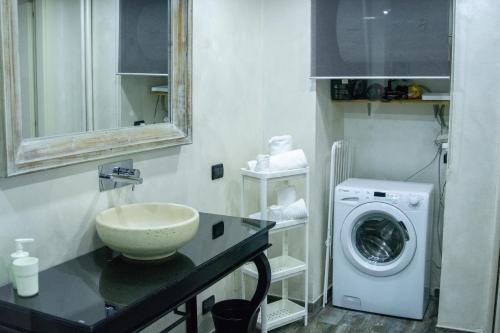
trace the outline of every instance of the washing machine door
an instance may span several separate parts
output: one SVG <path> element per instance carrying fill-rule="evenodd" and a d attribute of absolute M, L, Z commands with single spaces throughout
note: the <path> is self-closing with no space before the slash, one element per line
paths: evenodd
<path fill-rule="evenodd" d="M 340 238 L 344 254 L 353 266 L 364 273 L 374 276 L 390 276 L 400 272 L 406 268 L 412 260 L 415 253 L 417 241 L 415 231 L 411 222 L 401 210 L 389 204 L 380 202 L 373 202 L 358 206 L 349 213 L 342 226 Z"/>

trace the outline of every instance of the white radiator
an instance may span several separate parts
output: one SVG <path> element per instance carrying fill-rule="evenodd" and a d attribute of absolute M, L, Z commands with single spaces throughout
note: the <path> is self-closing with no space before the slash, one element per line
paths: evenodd
<path fill-rule="evenodd" d="M 351 177 L 352 171 L 352 154 L 351 143 L 347 140 L 333 142 L 331 153 L 330 172 L 329 206 L 328 219 L 328 225 L 325 244 L 325 260 L 324 283 L 323 298 L 322 302 L 324 308 L 327 302 L 329 269 L 329 265 L 332 257 L 333 215 L 334 200 L 335 188 L 337 185 Z"/>

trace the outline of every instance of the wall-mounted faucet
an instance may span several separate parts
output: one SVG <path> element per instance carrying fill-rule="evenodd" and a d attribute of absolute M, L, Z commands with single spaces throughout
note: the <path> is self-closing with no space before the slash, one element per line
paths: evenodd
<path fill-rule="evenodd" d="M 111 163 L 99 166 L 98 170 L 99 172 L 99 187 L 101 192 L 110 190 L 130 185 L 135 186 L 143 183 L 143 178 L 140 177 L 140 170 L 133 168 L 133 159 L 123 161 Z"/>

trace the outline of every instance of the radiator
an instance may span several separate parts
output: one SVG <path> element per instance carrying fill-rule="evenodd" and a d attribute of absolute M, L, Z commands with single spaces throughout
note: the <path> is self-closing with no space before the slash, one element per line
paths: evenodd
<path fill-rule="evenodd" d="M 346 140 L 337 141 L 332 145 L 330 165 L 330 178 L 329 201 L 328 224 L 325 245 L 325 264 L 324 279 L 323 298 L 322 302 L 324 308 L 327 302 L 329 269 L 329 265 L 332 257 L 333 216 L 333 212 L 335 188 L 337 185 L 351 177 L 352 171 L 353 159 L 351 145 L 350 141 Z"/>

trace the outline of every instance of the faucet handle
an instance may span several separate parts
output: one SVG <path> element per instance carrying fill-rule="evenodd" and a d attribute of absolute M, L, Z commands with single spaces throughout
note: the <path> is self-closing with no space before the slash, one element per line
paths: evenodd
<path fill-rule="evenodd" d="M 135 177 L 140 177 L 140 170 L 138 169 L 129 168 L 121 167 L 117 166 L 119 167 L 114 167 L 112 173 L 114 175 L 122 176 Z"/>

